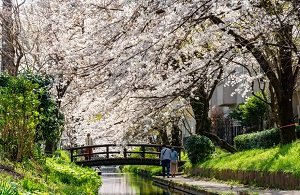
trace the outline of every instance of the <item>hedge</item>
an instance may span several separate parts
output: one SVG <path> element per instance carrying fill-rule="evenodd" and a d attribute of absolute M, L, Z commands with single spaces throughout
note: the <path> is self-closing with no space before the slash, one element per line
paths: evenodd
<path fill-rule="evenodd" d="M 280 142 L 280 134 L 279 129 L 275 129 L 266 130 L 259 132 L 247 134 L 239 135 L 234 138 L 234 144 L 237 150 L 242 151 L 240 150 L 245 150 L 259 148 L 263 149 L 268 148 L 270 148 L 279 144 Z M 296 133 L 298 138 L 300 138 L 300 126 L 296 126 Z"/>

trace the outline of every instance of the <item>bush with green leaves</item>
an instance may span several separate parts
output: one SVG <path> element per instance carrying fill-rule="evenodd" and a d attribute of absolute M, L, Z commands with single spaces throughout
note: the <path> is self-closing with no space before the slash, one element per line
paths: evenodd
<path fill-rule="evenodd" d="M 196 164 L 199 162 L 201 162 L 211 157 L 215 150 L 215 146 L 214 145 L 210 139 L 204 136 L 197 135 L 193 135 L 188 138 L 185 144 L 185 148 L 189 159 L 192 164 Z"/>
<path fill-rule="evenodd" d="M 16 183 L 13 183 L 5 181 L 0 181 L 0 195 L 17 195 L 19 194 L 18 191 Z"/>
<path fill-rule="evenodd" d="M 50 79 L 28 73 L 18 75 L 17 77 L 4 74 L 0 74 L 0 150 L 0 155 L 14 161 L 21 161 L 22 159 L 36 156 L 38 153 L 34 152 L 37 144 L 45 143 L 47 148 L 51 151 L 54 149 L 54 145 L 58 142 L 61 134 L 63 122 L 63 116 L 59 110 L 56 103 L 52 100 L 49 92 L 51 83 Z"/>
<path fill-rule="evenodd" d="M 280 133 L 279 129 L 273 128 L 275 129 L 271 129 L 258 132 L 240 135 L 236 136 L 234 139 L 234 144 L 237 150 L 242 151 L 242 150 L 257 149 L 264 149 L 273 147 L 279 144 L 280 142 Z M 300 136 L 300 126 L 296 126 L 295 129 L 298 139 Z"/>
<path fill-rule="evenodd" d="M 39 115 L 39 119 L 38 123 L 36 127 L 36 131 L 35 142 L 45 142 L 45 148 L 46 152 L 52 154 L 55 149 L 55 146 L 59 140 L 61 135 L 62 129 L 64 122 L 64 117 L 62 113 L 59 109 L 57 104 L 52 98 L 49 91 L 52 86 L 53 80 L 49 77 L 35 74 L 27 73 L 23 73 L 24 77 L 33 83 L 38 85 L 40 93 L 39 94 L 40 105 L 38 109 Z"/>
<path fill-rule="evenodd" d="M 245 103 L 239 105 L 229 113 L 230 117 L 237 120 L 241 122 L 242 125 L 247 127 L 256 129 L 257 130 L 262 130 L 263 128 L 263 121 L 264 121 L 267 110 L 267 105 L 263 100 L 262 102 L 263 96 L 261 93 L 256 93 L 255 96 L 248 97 Z"/>
<path fill-rule="evenodd" d="M 38 108 L 40 104 L 39 97 L 39 90 L 38 85 L 31 82 L 24 77 L 25 76 L 14 77 L 7 75 L 1 74 L 0 79 L 0 144 L 3 151 L 5 157 L 9 159 L 18 161 L 22 160 L 22 158 L 31 156 L 33 149 L 34 145 L 35 129 L 38 122 L 39 116 Z"/>
<path fill-rule="evenodd" d="M 270 148 L 279 144 L 280 142 L 280 133 L 278 129 L 269 129 L 271 130 L 266 130 L 254 133 L 245 134 L 236 136 L 234 139 L 234 144 L 237 150 L 242 151 L 240 150 L 245 150 L 257 148 L 262 148 L 262 149 L 266 148 Z"/>

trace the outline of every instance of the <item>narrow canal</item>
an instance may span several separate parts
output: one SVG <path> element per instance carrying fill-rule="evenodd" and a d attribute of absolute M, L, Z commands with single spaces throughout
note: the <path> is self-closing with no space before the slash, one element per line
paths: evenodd
<path fill-rule="evenodd" d="M 104 171 L 106 172 L 102 172 L 102 185 L 99 189 L 99 195 L 179 195 L 178 193 L 172 192 L 169 191 L 161 188 L 153 184 L 151 180 L 143 178 L 143 177 L 136 176 L 132 174 L 120 173 L 114 171 L 108 172 Z"/>

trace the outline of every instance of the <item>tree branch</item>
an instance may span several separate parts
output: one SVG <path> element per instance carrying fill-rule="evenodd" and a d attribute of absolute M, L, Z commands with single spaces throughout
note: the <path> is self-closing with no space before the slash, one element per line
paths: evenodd
<path fill-rule="evenodd" d="M 247 48 L 252 54 L 255 58 L 269 79 L 272 84 L 275 89 L 276 87 L 276 91 L 280 91 L 280 83 L 276 75 L 272 70 L 267 60 L 263 54 L 263 52 L 256 47 L 255 47 L 253 43 L 234 32 L 232 29 L 228 29 L 228 27 L 224 28 L 221 28 L 221 30 L 234 37 L 236 42 L 242 46 Z M 221 24 L 225 24 L 221 19 L 216 16 L 212 15 L 211 14 L 210 19 L 213 23 L 217 25 Z"/>

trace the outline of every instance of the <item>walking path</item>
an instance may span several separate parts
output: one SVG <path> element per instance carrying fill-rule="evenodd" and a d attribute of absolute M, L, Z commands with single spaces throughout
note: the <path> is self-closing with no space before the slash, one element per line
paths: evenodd
<path fill-rule="evenodd" d="M 179 190 L 185 188 L 193 191 L 186 191 L 192 194 L 196 194 L 198 193 L 194 191 L 197 190 L 204 192 L 208 192 L 211 194 L 230 194 L 249 195 L 253 194 L 270 195 L 300 195 L 300 191 L 290 191 L 278 190 L 264 189 L 249 187 L 242 185 L 233 185 L 211 181 L 202 180 L 193 178 L 189 178 L 184 176 L 177 176 L 174 178 L 164 178 L 160 176 L 156 176 L 158 177 L 154 177 L 154 182 L 161 184 L 159 185 L 164 185 L 173 188 L 180 187 Z"/>

